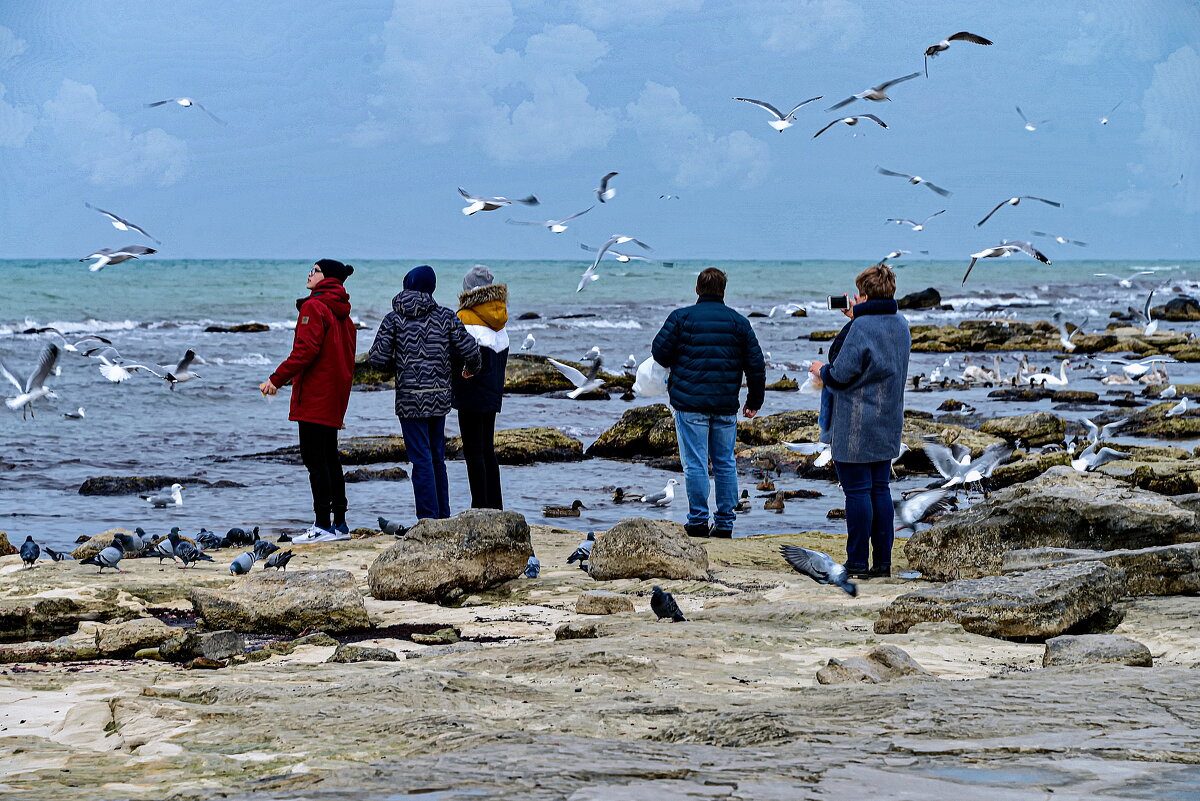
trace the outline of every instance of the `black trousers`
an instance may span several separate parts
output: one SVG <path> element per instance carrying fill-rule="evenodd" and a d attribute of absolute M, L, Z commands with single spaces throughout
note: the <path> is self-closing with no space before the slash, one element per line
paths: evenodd
<path fill-rule="evenodd" d="M 331 525 L 331 514 L 335 522 L 344 522 L 347 503 L 344 477 L 341 466 L 337 439 L 338 429 L 330 426 L 306 422 L 299 422 L 299 447 L 301 458 L 309 474 L 316 525 L 327 528 Z"/>
<path fill-rule="evenodd" d="M 484 508 L 503 509 L 503 502 L 499 466 L 494 448 L 495 412 L 471 412 L 459 410 L 459 425 L 462 439 L 463 455 L 466 463 L 473 508 Z"/>

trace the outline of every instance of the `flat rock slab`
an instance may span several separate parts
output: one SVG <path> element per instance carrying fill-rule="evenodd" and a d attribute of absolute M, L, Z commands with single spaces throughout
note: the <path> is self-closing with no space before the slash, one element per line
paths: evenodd
<path fill-rule="evenodd" d="M 163 659 L 176 662 L 186 662 L 198 658 L 204 658 L 214 660 L 224 660 L 243 653 L 247 646 L 245 638 L 241 633 L 229 630 L 202 632 L 190 630 L 178 634 L 175 638 L 159 647 L 159 656 Z"/>
<path fill-rule="evenodd" d="M 918 663 L 906 652 L 895 645 L 885 644 L 874 648 L 863 657 L 851 657 L 844 660 L 832 658 L 817 673 L 816 677 L 819 684 L 826 685 L 857 684 L 881 684 L 901 677 L 914 676 L 933 678 L 933 674 Z"/>
<path fill-rule="evenodd" d="M 929 577 L 942 580 L 1000 574 L 1002 553 L 1012 550 L 1044 547 L 1110 550 L 1121 548 L 1145 548 L 1200 540 L 1195 513 L 1179 506 L 1167 497 L 1097 473 L 1079 473 L 1068 466 L 1056 466 L 1031 481 L 993 493 L 989 499 L 939 519 L 932 527 L 915 533 L 904 548 L 911 567 Z"/>
<path fill-rule="evenodd" d="M 596 580 L 665 578 L 681 580 L 710 580 L 706 548 L 688 537 L 682 525 L 669 521 L 640 518 L 624 519 L 602 535 L 598 535 L 589 560 L 589 574 Z"/>
<path fill-rule="evenodd" d="M 927 587 L 899 596 L 882 611 L 874 627 L 876 634 L 905 633 L 916 623 L 931 621 L 950 621 L 960 623 L 966 631 L 990 637 L 1043 640 L 1112 615 L 1113 606 L 1125 593 L 1125 578 L 1122 572 L 1096 562 L 1087 562 L 1039 569 L 1021 573 L 955 581 L 940 585 Z"/>
<path fill-rule="evenodd" d="M 1043 667 L 1067 665 L 1109 664 L 1145 667 L 1152 667 L 1152 656 L 1147 646 L 1128 637 L 1112 634 L 1088 634 L 1084 635 L 1065 635 L 1052 638 L 1046 641 L 1046 648 L 1043 658 Z"/>
<path fill-rule="evenodd" d="M 1021 572 L 1041 567 L 1084 562 L 1098 562 L 1125 572 L 1127 580 L 1127 594 L 1134 596 L 1157 595 L 1179 595 L 1200 593 L 1200 542 L 1129 550 L 1102 551 L 1055 548 L 1039 548 L 1010 551 L 1003 555 L 1001 568 L 1004 573 Z"/>
<path fill-rule="evenodd" d="M 209 630 L 227 629 L 248 633 L 283 633 L 296 634 L 311 628 L 334 632 L 362 630 L 370 627 L 364 598 L 349 570 L 322 570 L 318 571 L 259 572 L 243 577 L 231 587 L 223 589 L 194 588 L 191 594 L 192 605 Z"/>
<path fill-rule="evenodd" d="M 340 644 L 336 650 L 326 661 L 330 663 L 350 663 L 370 661 L 391 662 L 399 661 L 395 651 L 386 648 L 361 646 L 350 644 Z"/>
<path fill-rule="evenodd" d="M 636 611 L 632 600 L 626 596 L 618 593 L 600 590 L 584 590 L 576 601 L 576 612 L 580 614 L 599 615 L 605 615 Z"/>
<path fill-rule="evenodd" d="M 0 600 L 0 642 L 21 642 L 38 640 L 72 634 L 77 630 L 79 623 L 86 621 L 107 621 L 127 615 L 128 611 L 119 607 L 115 601 L 100 602 L 96 601 L 83 602 L 64 597 L 31 597 L 33 598 Z"/>
<path fill-rule="evenodd" d="M 140 618 L 117 624 L 100 626 L 96 633 L 96 647 L 103 657 L 128 657 L 144 649 L 157 647 L 177 636 L 182 636 L 182 630 L 170 626 L 158 619 L 159 618 Z"/>

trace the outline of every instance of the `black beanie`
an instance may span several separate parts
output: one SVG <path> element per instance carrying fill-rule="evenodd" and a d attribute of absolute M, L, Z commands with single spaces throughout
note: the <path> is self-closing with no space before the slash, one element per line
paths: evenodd
<path fill-rule="evenodd" d="M 353 266 L 331 259 L 321 259 L 315 263 L 326 278 L 333 278 L 343 282 L 354 272 Z"/>

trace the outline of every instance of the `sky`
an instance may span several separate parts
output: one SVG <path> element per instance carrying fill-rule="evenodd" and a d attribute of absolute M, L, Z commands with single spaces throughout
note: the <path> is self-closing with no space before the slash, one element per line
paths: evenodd
<path fill-rule="evenodd" d="M 320 0 L 22 1 L 0 3 L 0 258 L 80 258 L 96 248 L 140 243 L 137 236 L 116 232 L 84 202 L 122 214 L 160 238 L 163 258 L 581 259 L 580 242 L 597 245 L 618 232 L 653 244 L 660 259 L 872 259 L 900 247 L 950 259 L 1038 230 L 1089 243 L 1086 249 L 1046 243 L 1058 258 L 1178 260 L 1200 258 L 1200 6 L 1192 0 L 1007 0 L 970 4 L 955 0 Z M 882 81 L 923 70 L 923 48 L 960 29 L 988 37 L 993 47 L 957 42 L 918 78 L 893 87 L 891 102 L 859 101 L 838 112 L 825 112 L 834 102 Z M 615 170 L 616 198 L 578 218 L 564 234 L 504 223 L 560 218 L 593 206 L 600 175 Z M 458 186 L 478 195 L 539 196 L 541 205 L 463 216 Z M 756 97 L 786 108 L 820 94 L 783 134 L 769 128 L 767 112 L 731 98 Z M 981 229 L 974 224 L 1005 197 L 1026 194 L 1056 200 L 1062 209 L 1031 202 L 1002 210 Z M 815 140 L 811 134 L 840 115 L 872 112 L 890 127 L 837 125 Z M 954 192 L 948 198 L 873 171 L 875 166 L 922 176 Z M 219 124 L 198 109 L 144 104 L 182 96 L 195 97 L 226 124 Z M 922 233 L 884 222 L 887 217 L 922 218 L 946 208 Z M 1037 125 L 1025 131 L 1016 105 Z"/>

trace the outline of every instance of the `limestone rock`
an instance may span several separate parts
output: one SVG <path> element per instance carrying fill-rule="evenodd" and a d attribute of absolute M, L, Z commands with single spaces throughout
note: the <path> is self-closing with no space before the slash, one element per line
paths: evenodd
<path fill-rule="evenodd" d="M 6 556 L 18 553 L 18 549 L 9 542 L 6 532 L 0 531 L 0 556 Z"/>
<path fill-rule="evenodd" d="M 1048 412 L 1035 412 L 1030 414 L 1007 417 L 1000 417 L 985 421 L 979 428 L 981 432 L 998 436 L 1010 442 L 1021 440 L 1022 444 L 1028 446 L 1038 446 L 1062 441 L 1065 435 L 1066 424 L 1064 419 Z"/>
<path fill-rule="evenodd" d="M 122 528 L 114 528 L 99 533 L 89 538 L 79 545 L 72 551 L 71 556 L 76 561 L 83 560 L 95 555 L 105 548 L 113 544 L 115 534 L 119 533 L 133 535 L 133 531 Z"/>
<path fill-rule="evenodd" d="M 1040 548 L 1009 551 L 1003 555 L 1001 568 L 1004 573 L 1023 571 L 1060 564 L 1086 562 L 1100 562 L 1108 566 L 1125 572 L 1127 579 L 1127 592 L 1131 596 L 1200 594 L 1200 542 L 1194 542 L 1132 550 L 1099 551 L 1078 549 Z"/>
<path fill-rule="evenodd" d="M 495 450 L 499 463 L 509 465 L 525 465 L 537 462 L 558 462 L 579 461 L 585 457 L 582 442 L 553 427 L 529 427 L 495 431 Z"/>
<path fill-rule="evenodd" d="M 446 627 L 431 633 L 424 633 L 416 632 L 411 635 L 412 641 L 419 644 L 428 645 L 448 645 L 456 643 L 460 641 L 459 632 L 455 629 L 451 627 Z"/>
<path fill-rule="evenodd" d="M 208 670 L 212 670 L 221 669 L 227 667 L 227 662 L 220 660 L 216 660 L 206 657 L 197 657 L 187 662 L 184 669 L 193 670 L 199 669 Z"/>
<path fill-rule="evenodd" d="M 688 538 L 682 525 L 669 521 L 640 518 L 629 518 L 621 521 L 606 532 L 598 536 L 589 561 L 591 577 L 598 580 L 607 580 L 627 578 L 665 578 L 681 580 L 709 580 L 707 552 L 702 545 Z"/>
<path fill-rule="evenodd" d="M 1043 547 L 1100 549 L 1141 548 L 1200 540 L 1195 513 L 1182 508 L 1162 495 L 1135 488 L 1121 481 L 1096 473 L 1079 473 L 1066 466 L 1056 466 L 1030 482 L 996 491 L 987 500 L 943 517 L 930 528 L 914 533 L 904 548 L 911 567 L 934 579 L 968 578 L 1000 573 L 1002 553 L 1012 550 Z"/>
<path fill-rule="evenodd" d="M 444 520 L 422 519 L 405 536 L 377 557 L 368 572 L 367 577 L 372 596 L 381 600 L 416 600 L 433 603 L 447 603 L 467 592 L 485 590 L 521 576 L 532 551 L 529 528 L 523 516 L 511 511 L 471 509 Z"/>
<path fill-rule="evenodd" d="M 853 657 L 843 660 L 831 658 L 826 665 L 818 671 L 816 677 L 819 684 L 826 685 L 857 684 L 879 684 L 907 676 L 934 677 L 931 673 L 913 659 L 909 654 L 898 647 L 890 644 L 883 644 L 873 648 L 863 657 Z"/>
<path fill-rule="evenodd" d="M 388 662 L 399 661 L 396 653 L 390 649 L 378 647 L 369 647 L 350 644 L 340 644 L 336 650 L 326 661 L 330 663 L 347 663 L 371 661 Z"/>
<path fill-rule="evenodd" d="M 0 645 L 0 664 L 47 662 L 67 662 L 93 660 L 99 658 L 99 652 L 93 643 L 75 641 L 65 637 L 50 642 L 35 641 Z"/>
<path fill-rule="evenodd" d="M 1112 623 L 1113 606 L 1125 593 L 1124 573 L 1097 563 L 1063 565 L 1014 574 L 962 580 L 922 588 L 898 597 L 882 611 L 874 626 L 875 633 L 905 633 L 914 624 L 926 621 L 950 621 L 960 623 L 966 631 L 991 637 L 1040 640 L 1068 632 L 1078 627 L 1089 628 L 1101 622 Z"/>
<path fill-rule="evenodd" d="M 632 600 L 622 594 L 600 590 L 584 590 L 576 601 L 576 612 L 580 614 L 599 615 L 606 615 L 627 612 L 634 612 L 635 608 Z"/>
<path fill-rule="evenodd" d="M 374 481 L 401 481 L 409 479 L 409 473 L 402 467 L 392 467 L 380 469 L 360 468 L 345 472 L 344 479 L 346 483 L 358 483 Z"/>
<path fill-rule="evenodd" d="M 816 439 L 815 430 L 817 423 L 817 412 L 813 410 L 793 410 L 740 421 L 737 426 L 737 440 L 747 445 L 776 445 L 783 441 L 812 441 Z"/>
<path fill-rule="evenodd" d="M 246 641 L 244 636 L 236 631 L 226 630 L 204 632 L 189 630 L 178 634 L 175 638 L 159 646 L 159 654 L 162 659 L 175 662 L 183 662 L 202 657 L 215 660 L 223 660 L 242 653 L 246 650 Z"/>
<path fill-rule="evenodd" d="M 321 570 L 317 571 L 258 572 L 242 577 L 228 589 L 194 588 L 191 595 L 191 603 L 209 630 L 229 629 L 250 633 L 299 633 L 310 628 L 339 632 L 365 629 L 370 626 L 364 599 L 351 573 L 344 570 Z"/>
<path fill-rule="evenodd" d="M 799 384 L 797 380 L 784 375 L 782 378 L 765 386 L 765 391 L 796 392 L 799 388 Z"/>
<path fill-rule="evenodd" d="M 1152 656 L 1147 646 L 1128 637 L 1112 634 L 1086 634 L 1082 635 L 1064 635 L 1047 639 L 1042 667 L 1069 665 L 1114 664 L 1143 667 L 1153 667 Z"/>
<path fill-rule="evenodd" d="M 562 624 L 555 629 L 555 640 L 561 640 L 590 639 L 597 638 L 601 636 L 599 629 L 596 623 L 592 622 L 568 622 Z"/>
<path fill-rule="evenodd" d="M 80 623 L 86 621 L 107 621 L 124 616 L 126 612 L 113 602 L 84 602 L 62 597 L 32 597 L 34 598 L 0 599 L 0 642 L 24 642 L 72 634 L 76 631 Z"/>
<path fill-rule="evenodd" d="M 935 308 L 941 305 L 942 299 L 939 292 L 936 288 L 931 287 L 924 290 L 908 294 L 898 300 L 898 305 L 901 310 L 908 309 L 920 309 Z"/>
<path fill-rule="evenodd" d="M 634 407 L 625 411 L 618 422 L 602 433 L 586 452 L 591 456 L 617 457 L 652 456 L 668 455 L 675 451 L 661 450 L 650 444 L 650 432 L 661 422 L 670 421 L 673 436 L 673 419 L 670 409 L 664 404 L 652 404 L 647 406 Z"/>
<path fill-rule="evenodd" d="M 102 657 L 121 657 L 130 656 L 143 649 L 156 648 L 176 636 L 180 631 L 155 618 L 141 618 L 117 624 L 101 626 L 96 633 L 96 647 Z"/>

